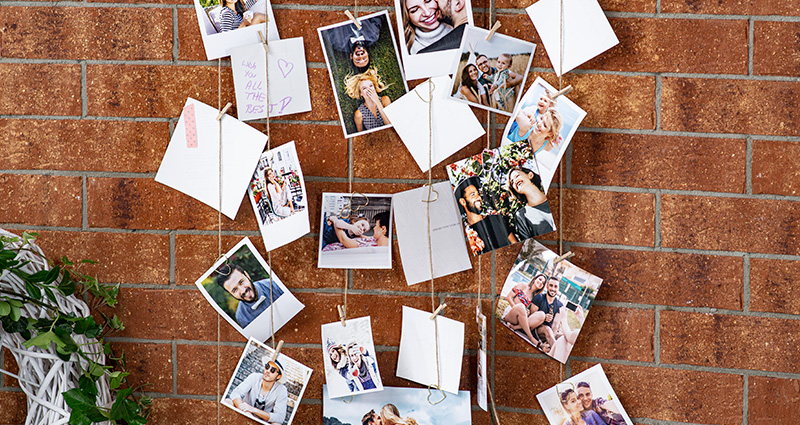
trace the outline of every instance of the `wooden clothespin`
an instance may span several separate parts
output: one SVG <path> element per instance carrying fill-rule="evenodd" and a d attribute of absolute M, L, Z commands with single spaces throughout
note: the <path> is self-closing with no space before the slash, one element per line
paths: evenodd
<path fill-rule="evenodd" d="M 349 10 L 345 10 L 345 15 L 356 25 L 357 29 L 361 30 L 362 26 L 361 25 L 351 12 Z"/>
<path fill-rule="evenodd" d="M 441 311 L 443 309 L 446 307 L 446 303 L 442 303 L 444 304 L 440 304 L 430 317 L 430 320 L 434 320 L 435 318 Z"/>
<path fill-rule="evenodd" d="M 258 34 L 262 44 L 265 51 L 265 53 L 269 53 L 269 49 L 267 40 L 264 36 L 261 30 L 258 30 Z"/>
<path fill-rule="evenodd" d="M 573 87 L 570 85 L 568 85 L 568 86 L 561 90 L 555 93 L 552 99 L 553 100 L 554 100 L 560 96 L 565 95 L 573 91 Z"/>
<path fill-rule="evenodd" d="M 273 354 L 271 360 L 272 362 L 276 361 L 277 358 L 280 353 L 281 350 L 284 343 L 283 339 L 282 341 L 281 339 L 278 343 L 274 353 Z"/>
<path fill-rule="evenodd" d="M 228 102 L 222 110 L 221 110 L 216 118 L 217 121 L 221 120 L 224 115 L 227 111 L 232 105 L 232 102 Z"/>
<path fill-rule="evenodd" d="M 345 311 L 342 305 L 337 305 L 337 311 L 338 309 L 340 319 L 343 327 L 346 327 L 345 312 Z"/>
<path fill-rule="evenodd" d="M 566 259 L 570 258 L 575 255 L 573 252 L 570 251 L 555 259 L 553 264 L 556 265 L 562 261 L 566 260 Z"/>
<path fill-rule="evenodd" d="M 490 41 L 490 40 L 498 29 L 502 26 L 501 25 L 500 21 L 496 21 L 491 29 L 490 29 L 489 33 L 486 38 L 486 41 Z"/>

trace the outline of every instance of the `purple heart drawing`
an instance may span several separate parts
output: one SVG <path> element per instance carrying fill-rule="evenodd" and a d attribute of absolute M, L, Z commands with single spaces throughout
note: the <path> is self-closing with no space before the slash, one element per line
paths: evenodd
<path fill-rule="evenodd" d="M 294 67 L 292 63 L 287 61 L 283 59 L 279 59 L 278 62 L 278 66 L 282 73 L 284 78 L 285 78 L 290 74 Z"/>

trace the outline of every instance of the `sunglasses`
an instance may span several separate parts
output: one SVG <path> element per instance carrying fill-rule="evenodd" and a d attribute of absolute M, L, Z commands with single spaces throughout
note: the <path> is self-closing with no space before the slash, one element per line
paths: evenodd
<path fill-rule="evenodd" d="M 272 366 L 265 368 L 265 370 L 271 373 L 278 373 L 279 371 L 280 370 L 273 366 Z"/>

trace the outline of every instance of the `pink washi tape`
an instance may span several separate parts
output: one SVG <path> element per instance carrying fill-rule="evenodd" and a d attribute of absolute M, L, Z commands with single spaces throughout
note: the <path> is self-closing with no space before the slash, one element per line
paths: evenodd
<path fill-rule="evenodd" d="M 187 148 L 197 148 L 198 145 L 196 121 L 194 105 L 192 104 L 187 104 L 183 109 L 184 122 L 185 128 L 185 132 L 186 144 Z"/>

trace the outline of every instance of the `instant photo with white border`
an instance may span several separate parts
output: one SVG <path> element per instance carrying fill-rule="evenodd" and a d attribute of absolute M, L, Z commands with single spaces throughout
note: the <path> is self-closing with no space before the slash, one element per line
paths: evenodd
<path fill-rule="evenodd" d="M 272 335 L 271 328 L 276 332 L 305 307 L 289 290 L 271 269 L 249 239 L 245 237 L 223 256 L 216 261 L 195 283 L 198 288 L 209 303 L 231 326 L 247 338 L 254 338 L 260 341 L 264 341 Z M 271 297 L 274 301 L 245 326 L 241 327 L 237 320 L 222 308 L 209 292 L 203 282 L 210 278 L 206 285 L 220 286 L 215 280 L 218 268 L 226 263 L 240 266 L 237 262 L 240 248 L 244 252 L 248 251 L 256 260 L 261 268 L 262 275 L 271 276 L 271 283 L 270 278 L 258 280 L 265 285 L 271 285 L 282 293 L 277 295 L 257 294 L 258 290 L 256 290 L 257 301 L 244 304 L 241 299 L 237 305 L 237 313 L 241 304 L 243 309 L 250 308 L 252 312 L 243 311 L 242 316 L 251 316 L 253 311 L 257 311 L 264 302 L 268 302 Z M 232 297 L 237 298 L 221 287 L 225 294 L 221 293 L 225 298 Z M 252 269 L 248 274 L 253 273 Z M 250 280 L 251 285 L 255 284 Z"/>
<path fill-rule="evenodd" d="M 383 390 L 383 386 L 374 346 L 371 325 L 371 317 L 364 317 L 346 320 L 344 325 L 341 321 L 322 325 L 321 329 L 323 349 L 323 361 L 327 387 L 331 398 L 364 394 Z"/>
<path fill-rule="evenodd" d="M 217 4 L 205 8 L 201 5 L 200 0 L 194 0 L 194 5 L 205 50 L 208 60 L 222 58 L 230 55 L 229 49 L 261 42 L 258 34 L 259 30 L 264 34 L 266 26 L 266 35 L 268 41 L 280 40 L 271 5 L 270 0 L 258 0 L 248 11 L 264 14 L 269 18 L 267 24 L 257 24 L 220 33 L 218 25 L 211 21 L 217 18 L 217 14 L 222 6 L 218 5 L 220 0 L 215 0 Z"/>

